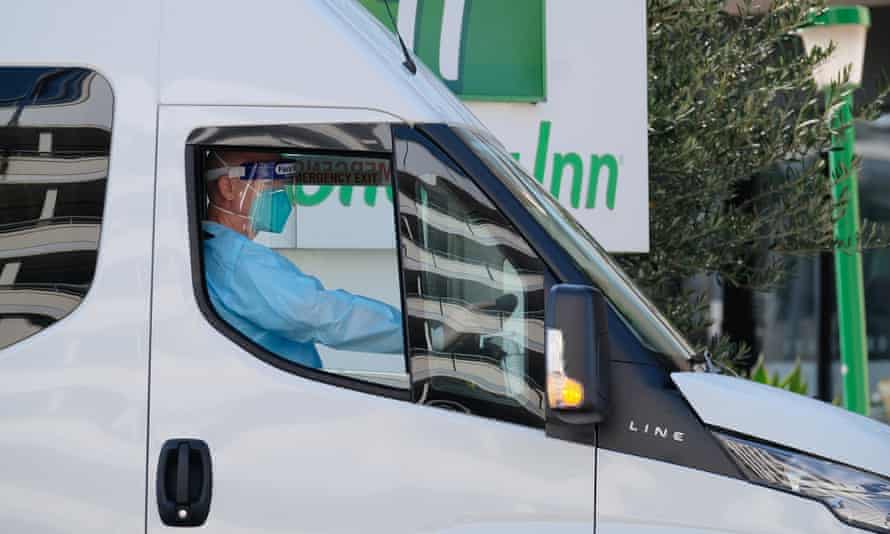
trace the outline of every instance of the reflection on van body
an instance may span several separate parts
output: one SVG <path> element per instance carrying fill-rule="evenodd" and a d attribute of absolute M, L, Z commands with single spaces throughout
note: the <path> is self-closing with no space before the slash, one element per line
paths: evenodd
<path fill-rule="evenodd" d="M 82 68 L 0 67 L 0 227 L 0 349 L 35 333 L 66 316 L 78 305 L 88 290 L 94 274 L 105 198 L 113 107 L 112 90 L 106 79 L 91 70 Z"/>

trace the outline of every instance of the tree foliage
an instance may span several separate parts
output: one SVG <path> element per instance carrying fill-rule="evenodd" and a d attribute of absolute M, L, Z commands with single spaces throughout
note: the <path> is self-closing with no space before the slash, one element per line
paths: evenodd
<path fill-rule="evenodd" d="M 647 291 L 669 318 L 701 347 L 738 368 L 753 364 L 749 349 L 725 338 L 707 339 L 707 303 L 704 295 L 683 289 L 683 281 L 699 274 L 715 275 L 719 282 L 756 290 L 769 290 L 784 281 L 787 257 L 831 250 L 835 244 L 833 225 L 844 206 L 832 198 L 833 183 L 847 176 L 828 177 L 822 153 L 830 146 L 832 112 L 841 100 L 840 84 L 828 99 L 814 84 L 811 71 L 834 50 L 816 50 L 807 55 L 794 31 L 805 23 L 811 10 L 824 8 L 824 0 L 774 0 L 766 11 L 754 12 L 750 1 L 728 13 L 725 0 L 647 0 L 648 36 L 648 86 L 650 202 L 650 254 L 621 256 L 621 264 Z M 862 242 L 875 245 L 882 241 L 875 227 L 866 224 Z M 879 102 L 864 111 L 874 113 Z"/>

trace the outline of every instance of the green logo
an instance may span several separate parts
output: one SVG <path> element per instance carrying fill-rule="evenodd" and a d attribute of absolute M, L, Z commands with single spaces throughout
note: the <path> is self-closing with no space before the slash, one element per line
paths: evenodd
<path fill-rule="evenodd" d="M 541 101 L 545 99 L 544 0 L 389 0 L 400 33 L 405 41 L 430 69 L 437 73 L 454 93 L 467 100 L 512 101 Z M 358 0 L 390 30 L 394 29 L 383 0 Z"/>
<path fill-rule="evenodd" d="M 319 185 L 315 191 L 310 193 L 305 191 L 304 185 L 296 185 L 294 186 L 288 186 L 286 190 L 292 204 L 299 206 L 310 207 L 317 206 L 325 201 L 330 197 L 334 190 L 334 186 L 328 185 Z M 387 200 L 391 203 L 393 200 L 393 192 L 391 186 L 336 186 L 340 188 L 338 197 L 342 206 L 347 207 L 352 206 L 354 187 L 360 187 L 364 190 L 363 198 L 365 205 L 372 207 L 376 206 L 378 191 L 382 188 L 385 192 Z"/>

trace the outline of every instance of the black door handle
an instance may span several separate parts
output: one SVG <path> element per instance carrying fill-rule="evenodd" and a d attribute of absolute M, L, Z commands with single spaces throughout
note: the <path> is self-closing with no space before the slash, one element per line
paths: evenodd
<path fill-rule="evenodd" d="M 212 490 L 212 471 L 210 452 L 206 442 L 194 439 L 173 439 L 164 443 L 159 456 L 157 475 L 157 497 L 159 514 L 164 524 L 172 526 L 200 526 L 205 522 L 209 512 Z"/>

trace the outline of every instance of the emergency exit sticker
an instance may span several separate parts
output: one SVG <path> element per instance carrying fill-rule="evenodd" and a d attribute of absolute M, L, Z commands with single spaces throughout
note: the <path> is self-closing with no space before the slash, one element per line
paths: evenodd
<path fill-rule="evenodd" d="M 276 175 L 288 177 L 294 185 L 345 186 L 378 186 L 390 184 L 390 175 L 389 160 L 382 158 L 373 158 L 319 155 L 295 155 L 291 161 L 277 163 L 275 169 Z"/>
<path fill-rule="evenodd" d="M 465 100 L 514 101 L 536 102 L 546 99 L 545 70 L 544 0 L 389 0 L 397 28 L 407 47 L 413 50 L 429 68 L 436 72 L 451 90 Z M 385 0 L 359 0 L 363 5 L 390 30 L 394 28 L 386 8 Z"/>

